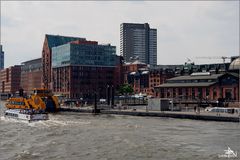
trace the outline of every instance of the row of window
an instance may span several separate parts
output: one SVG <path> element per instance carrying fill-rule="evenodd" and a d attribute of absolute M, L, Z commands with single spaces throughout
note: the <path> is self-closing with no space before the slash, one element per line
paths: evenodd
<path fill-rule="evenodd" d="M 7 103 L 14 105 L 25 105 L 25 103 L 23 102 L 10 101 Z"/>
<path fill-rule="evenodd" d="M 8 115 L 14 117 L 18 117 L 18 115 L 13 113 L 5 113 L 5 115 Z"/>
<path fill-rule="evenodd" d="M 195 97 L 195 96 L 197 92 L 198 97 L 202 97 L 205 89 L 205 91 L 206 91 L 204 96 L 209 96 L 210 94 L 210 89 L 208 88 L 197 88 L 197 90 L 194 88 L 177 88 L 167 89 L 167 92 L 165 92 L 164 88 L 160 89 L 160 91 L 161 94 L 163 98 L 165 94 L 166 93 L 167 93 L 167 97 L 170 97 L 171 94 L 174 98 L 177 94 L 179 95 L 188 97 L 189 96 Z M 216 88 L 213 88 L 213 92 L 212 93 L 214 98 L 217 94 Z"/>
<path fill-rule="evenodd" d="M 215 79 L 201 79 L 199 80 L 195 79 L 193 80 L 170 80 L 166 82 L 169 83 L 192 83 L 207 82 L 217 82 L 217 80 Z"/>

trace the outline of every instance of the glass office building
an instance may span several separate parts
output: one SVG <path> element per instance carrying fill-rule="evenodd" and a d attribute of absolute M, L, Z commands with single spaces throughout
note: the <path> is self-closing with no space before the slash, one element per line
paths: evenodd
<path fill-rule="evenodd" d="M 0 45 L 0 69 L 3 69 L 4 67 L 4 53 L 2 49 L 2 45 Z"/>
<path fill-rule="evenodd" d="M 52 48 L 52 87 L 55 94 L 63 95 L 64 97 L 72 99 L 83 99 L 90 102 L 94 98 L 93 93 L 97 92 L 99 98 L 106 98 L 106 87 L 112 85 L 116 86 L 116 83 L 119 77 L 116 71 L 118 63 L 116 52 L 116 47 L 109 44 L 107 45 L 100 45 L 95 41 L 75 41 L 59 46 Z"/>
<path fill-rule="evenodd" d="M 66 36 L 56 35 L 52 35 L 46 34 L 44 39 L 42 51 L 42 66 L 43 74 L 42 72 L 43 79 L 42 77 L 43 87 L 46 88 L 51 89 L 52 85 L 52 75 L 51 70 L 52 72 L 52 65 L 51 67 L 52 61 L 52 48 L 55 47 L 65 44 L 69 43 L 70 42 L 79 40 L 80 41 L 86 41 L 86 39 L 85 38 L 75 37 Z"/>
<path fill-rule="evenodd" d="M 73 65 L 81 65 L 100 66 L 116 66 L 116 47 L 109 44 L 107 45 L 98 45 L 97 43 L 87 44 L 79 44 L 69 43 L 60 46 L 54 47 L 52 49 L 52 66 L 53 68 L 66 66 Z"/>

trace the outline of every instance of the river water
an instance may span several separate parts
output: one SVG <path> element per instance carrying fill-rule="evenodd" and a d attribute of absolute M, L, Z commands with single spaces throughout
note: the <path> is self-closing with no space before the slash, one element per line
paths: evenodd
<path fill-rule="evenodd" d="M 3 117 L 3 113 L 4 107 L 1 107 L 0 132 L 0 160 L 6 160 L 59 160 L 122 160 L 149 159 L 153 160 L 168 159 L 172 160 L 203 159 L 229 159 L 218 156 L 224 154 L 224 151 L 229 147 L 235 152 L 236 150 L 239 154 L 237 160 L 240 155 L 240 124 L 227 122 L 214 122 L 166 118 L 142 117 L 111 115 L 94 115 L 82 113 L 64 113 L 50 114 L 50 120 L 29 123 L 15 120 L 8 120 Z"/>

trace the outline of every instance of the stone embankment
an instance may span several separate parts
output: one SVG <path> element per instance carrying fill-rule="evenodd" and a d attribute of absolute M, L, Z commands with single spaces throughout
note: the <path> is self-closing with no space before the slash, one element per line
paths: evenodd
<path fill-rule="evenodd" d="M 167 111 L 147 111 L 143 109 L 132 110 L 126 109 L 128 110 L 109 109 L 105 109 L 107 110 L 98 110 L 99 112 L 99 114 L 113 114 L 120 115 L 139 116 L 159 117 L 177 118 L 184 119 L 202 120 L 211 121 L 236 122 L 240 122 L 240 119 L 239 114 L 217 113 L 202 112 L 198 113 L 194 112 L 185 112 L 179 111 L 181 112 Z M 71 107 L 73 108 L 66 107 L 62 107 L 61 106 L 60 111 L 65 112 L 75 112 L 90 113 L 94 113 L 94 110 L 91 108 L 87 108 Z"/>

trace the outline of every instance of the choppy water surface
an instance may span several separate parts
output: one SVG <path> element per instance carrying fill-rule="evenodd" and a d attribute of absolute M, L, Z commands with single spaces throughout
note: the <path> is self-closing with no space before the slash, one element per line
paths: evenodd
<path fill-rule="evenodd" d="M 56 159 L 83 160 L 94 160 L 98 159 L 103 160 L 113 160 L 156 159 L 177 159 L 181 160 L 192 159 L 228 159 L 218 157 L 219 154 L 224 154 L 224 150 L 229 146 L 232 150 L 236 151 L 240 154 L 240 123 L 212 122 L 188 120 L 165 118 L 142 117 L 107 115 L 100 115 L 94 116 L 90 114 L 72 113 L 60 113 L 50 115 L 50 120 L 30 123 L 13 120 L 8 120 L 3 117 L 3 107 L 1 108 L 0 131 L 0 159 L 13 159 L 24 160 L 39 159 L 46 160 Z"/>

